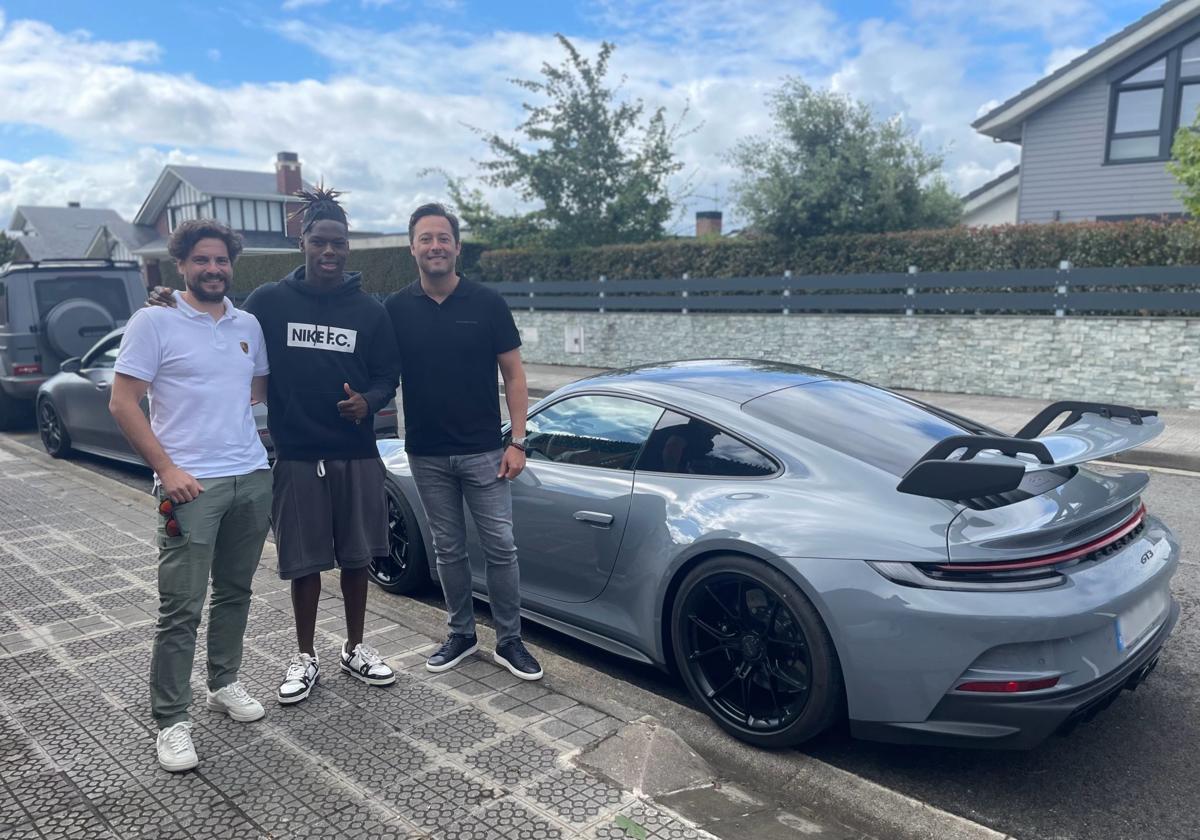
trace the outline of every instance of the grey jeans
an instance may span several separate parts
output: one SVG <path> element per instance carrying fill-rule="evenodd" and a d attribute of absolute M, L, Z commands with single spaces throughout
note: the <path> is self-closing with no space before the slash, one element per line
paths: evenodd
<path fill-rule="evenodd" d="M 433 537 L 438 575 L 444 591 L 450 632 L 467 635 L 475 634 L 470 564 L 467 550 L 464 499 L 476 525 L 485 561 L 486 584 L 496 629 L 497 645 L 520 638 L 520 614 L 519 575 L 512 523 L 512 497 L 508 479 L 497 478 L 503 453 L 502 449 L 478 454 L 450 456 L 409 456 L 409 462 Z"/>

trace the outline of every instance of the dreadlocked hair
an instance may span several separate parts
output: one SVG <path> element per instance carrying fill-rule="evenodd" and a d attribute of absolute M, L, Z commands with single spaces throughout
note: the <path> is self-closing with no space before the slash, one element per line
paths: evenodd
<path fill-rule="evenodd" d="M 318 220 L 327 219 L 336 221 L 348 226 L 348 214 L 336 199 L 345 192 L 325 187 L 323 183 L 313 189 L 300 189 L 293 194 L 301 200 L 301 206 L 289 216 L 289 220 L 300 216 L 302 220 L 302 233 L 308 231 Z"/>

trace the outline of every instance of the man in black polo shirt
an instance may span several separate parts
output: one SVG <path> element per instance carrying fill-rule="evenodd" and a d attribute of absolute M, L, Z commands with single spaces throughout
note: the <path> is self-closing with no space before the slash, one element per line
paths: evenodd
<path fill-rule="evenodd" d="M 460 248 L 458 219 L 439 204 L 425 204 L 413 213 L 409 223 L 410 247 L 418 266 L 420 279 L 387 299 L 385 306 L 392 320 L 400 353 L 406 451 L 433 537 L 437 566 L 448 610 L 449 637 L 426 662 L 428 671 L 447 671 L 477 649 L 463 499 L 471 511 L 486 561 L 486 580 L 497 637 L 494 659 L 521 679 L 539 680 L 543 670 L 521 642 L 517 555 L 513 536 L 510 482 L 525 466 L 524 442 L 528 395 L 519 349 L 521 340 L 506 302 L 497 293 L 455 273 Z M 513 430 L 510 444 L 503 445 L 496 373 L 499 366 Z"/>

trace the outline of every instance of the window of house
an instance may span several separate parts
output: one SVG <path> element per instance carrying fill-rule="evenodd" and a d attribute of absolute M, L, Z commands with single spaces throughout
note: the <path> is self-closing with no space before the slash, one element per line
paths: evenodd
<path fill-rule="evenodd" d="M 1109 160 L 1132 160 L 1158 157 L 1162 145 L 1161 126 L 1166 84 L 1167 57 L 1159 59 L 1124 79 L 1116 86 L 1113 104 L 1112 131 L 1109 146 Z"/>
<path fill-rule="evenodd" d="M 630 471 L 663 411 L 660 407 L 630 399 L 597 395 L 567 398 L 538 412 L 527 420 L 526 456 L 532 461 L 544 461 Z"/>
<path fill-rule="evenodd" d="M 1200 37 L 1172 50 L 1117 81 L 1112 87 L 1107 158 L 1110 162 L 1161 160 L 1169 158 L 1175 131 L 1181 126 L 1191 125 L 1200 111 Z"/>

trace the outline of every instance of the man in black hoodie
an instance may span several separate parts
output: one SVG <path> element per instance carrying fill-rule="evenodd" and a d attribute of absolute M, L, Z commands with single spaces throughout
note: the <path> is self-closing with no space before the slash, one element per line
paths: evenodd
<path fill-rule="evenodd" d="M 341 668 L 371 686 L 393 684 L 396 676 L 375 651 L 362 642 L 371 558 L 386 555 L 389 547 L 383 465 L 377 450 L 372 419 L 395 395 L 398 376 L 394 334 L 383 306 L 361 290 L 361 274 L 344 272 L 349 249 L 347 216 L 336 200 L 337 191 L 320 189 L 302 194 L 305 204 L 300 245 L 306 262 L 282 280 L 258 287 L 246 300 L 243 308 L 257 317 L 263 329 L 272 373 L 268 383 L 268 425 L 275 447 L 273 522 L 281 577 L 290 581 L 298 648 L 277 694 L 280 704 L 304 701 L 320 675 L 314 639 L 322 572 L 339 566 L 348 638 L 340 653 Z"/>
<path fill-rule="evenodd" d="M 281 705 L 304 701 L 320 676 L 314 640 L 322 571 L 339 567 L 348 636 L 340 654 L 341 668 L 369 685 L 391 685 L 396 677 L 375 650 L 362 643 L 371 558 L 388 554 L 389 543 L 383 465 L 376 446 L 372 416 L 395 396 L 398 377 L 394 333 L 384 306 L 361 290 L 361 274 L 344 272 L 349 249 L 347 216 L 336 200 L 338 191 L 319 189 L 298 194 L 304 201 L 300 247 L 306 263 L 281 280 L 257 287 L 241 308 L 255 316 L 262 327 L 271 375 L 268 381 L 268 426 L 275 447 L 273 521 L 280 577 L 290 581 L 298 647 L 277 694 Z M 150 303 L 174 305 L 171 289 L 158 287 L 150 297 Z"/>

